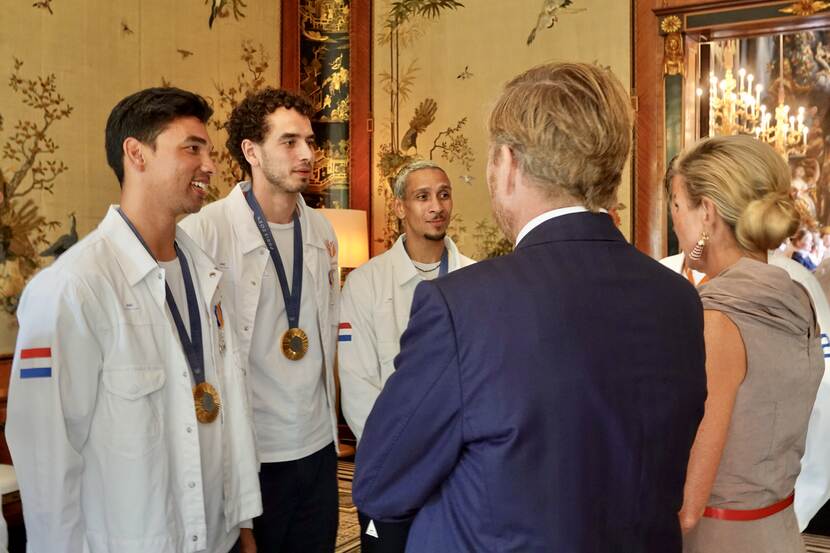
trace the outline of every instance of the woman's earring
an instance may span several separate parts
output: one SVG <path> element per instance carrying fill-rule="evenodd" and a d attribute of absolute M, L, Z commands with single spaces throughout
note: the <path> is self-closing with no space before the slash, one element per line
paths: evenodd
<path fill-rule="evenodd" d="M 702 258 L 704 250 L 706 243 L 710 238 L 709 234 L 703 230 L 700 235 L 699 239 L 694 247 L 689 253 L 689 258 L 693 260 L 698 261 Z"/>

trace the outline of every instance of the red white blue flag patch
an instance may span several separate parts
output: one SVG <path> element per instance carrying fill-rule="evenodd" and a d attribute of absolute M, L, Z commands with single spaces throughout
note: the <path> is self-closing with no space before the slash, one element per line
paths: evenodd
<path fill-rule="evenodd" d="M 36 348 L 22 349 L 20 353 L 19 366 L 21 379 L 34 378 L 50 378 L 52 375 L 51 352 L 51 348 Z"/>
<path fill-rule="evenodd" d="M 350 323 L 346 322 L 342 322 L 339 324 L 338 337 L 338 342 L 347 342 L 352 341 L 352 328 Z"/>

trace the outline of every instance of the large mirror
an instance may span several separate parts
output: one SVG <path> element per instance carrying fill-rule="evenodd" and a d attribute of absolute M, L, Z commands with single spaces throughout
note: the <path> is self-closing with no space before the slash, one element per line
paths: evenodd
<path fill-rule="evenodd" d="M 702 136 L 732 134 L 749 134 L 772 145 L 790 165 L 793 190 L 804 226 L 814 229 L 830 226 L 830 51 L 830 9 L 805 9 L 790 2 L 721 2 L 655 10 L 664 44 L 662 82 L 664 111 L 663 124 L 664 152 L 655 154 L 663 171 L 674 155 Z M 663 190 L 653 183 L 649 194 L 642 194 L 643 186 L 638 178 L 638 196 L 660 206 L 655 210 L 638 209 L 637 227 L 648 231 L 652 241 L 646 243 L 642 232 L 637 240 L 639 246 L 655 256 L 678 253 Z"/>
<path fill-rule="evenodd" d="M 811 30 L 730 40 L 701 42 L 696 74 L 697 118 L 695 122 L 697 136 L 745 133 L 771 144 L 788 162 L 791 169 L 793 192 L 804 224 L 811 227 L 823 227 L 830 224 L 830 149 L 825 139 L 830 136 L 830 30 Z"/>

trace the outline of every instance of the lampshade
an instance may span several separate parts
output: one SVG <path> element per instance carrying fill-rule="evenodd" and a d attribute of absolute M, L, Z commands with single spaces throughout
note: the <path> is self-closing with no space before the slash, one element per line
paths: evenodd
<path fill-rule="evenodd" d="M 362 210 L 321 208 L 317 210 L 331 223 L 337 236 L 339 248 L 338 263 L 341 268 L 355 268 L 368 261 L 369 257 L 367 219 L 367 213 Z"/>

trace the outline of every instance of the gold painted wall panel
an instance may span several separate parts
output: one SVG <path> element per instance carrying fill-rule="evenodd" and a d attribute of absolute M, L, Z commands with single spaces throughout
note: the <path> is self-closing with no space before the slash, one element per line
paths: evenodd
<path fill-rule="evenodd" d="M 399 68 L 402 78 L 410 77 L 408 97 L 400 100 L 398 140 L 404 135 L 417 106 L 428 97 L 434 99 L 438 106 L 434 121 L 417 136 L 417 156 L 427 157 L 439 132 L 453 126 L 466 116 L 466 123 L 459 133 L 466 137 L 474 158 L 468 170 L 460 160 L 447 162 L 436 148 L 433 158 L 446 167 L 453 183 L 455 220 L 450 232 L 460 239 L 460 247 L 465 254 L 480 258 L 483 253 L 482 235 L 475 230 L 483 222 L 492 227 L 485 175 L 487 144 L 487 115 L 505 82 L 523 70 L 547 61 L 572 61 L 595 62 L 610 67 L 628 88 L 631 81 L 631 18 L 629 2 L 621 0 L 574 0 L 568 9 L 556 11 L 557 21 L 552 28 L 540 28 L 529 46 L 527 40 L 538 19 L 542 2 L 538 0 L 463 0 L 464 7 L 442 10 L 436 18 L 412 17 L 406 30 L 407 42 L 402 41 L 399 50 Z M 406 3 L 375 0 L 375 38 L 373 48 L 373 107 L 375 122 L 374 144 L 373 221 L 374 236 L 382 239 L 387 226 L 385 180 L 377 168 L 384 146 L 390 146 L 390 93 L 385 91 L 383 73 L 390 69 L 390 46 L 380 40 L 392 5 Z M 623 233 L 631 239 L 631 170 L 626 169 L 619 195 L 626 208 L 621 213 Z M 373 244 L 374 254 L 383 251 L 384 243 Z M 415 149 L 409 148 L 406 155 L 416 155 Z M 406 73 L 411 66 L 417 70 Z"/>
<path fill-rule="evenodd" d="M 47 232 L 48 243 L 69 231 L 68 214 L 76 214 L 78 235 L 83 236 L 97 225 L 110 203 L 118 201 L 119 186 L 104 157 L 104 126 L 110 110 L 119 99 L 143 87 L 162 85 L 163 81 L 218 100 L 217 86 L 235 86 L 238 74 L 249 75 L 245 62 L 241 60 L 243 40 L 249 42 L 268 63 L 264 80 L 269 84 L 279 84 L 279 1 L 249 2 L 237 20 L 230 9 L 208 26 L 210 7 L 202 0 L 52 0 L 46 4 L 53 10 L 32 6 L 32 2 L 5 2 L 0 39 L 0 109 L 3 120 L 0 142 L 6 143 L 19 119 L 37 121 L 40 113 L 22 103 L 21 97 L 7 85 L 17 57 L 23 64 L 18 73 L 26 79 L 55 74 L 56 89 L 74 109 L 68 118 L 55 122 L 48 134 L 59 148 L 51 158 L 63 161 L 69 169 L 55 180 L 53 193 L 35 192 L 30 195 L 45 219 L 58 222 L 60 226 Z M 0 352 L 12 351 L 16 332 L 11 317 L 0 312 Z M 0 166 L 5 177 L 11 175 L 20 165 L 4 156 Z M 217 149 L 224 148 L 224 133 L 210 129 Z M 218 193 L 224 196 L 230 184 L 213 177 Z M 9 283 L 0 283 L 0 293 L 9 291 Z M 226 114 L 219 108 L 216 117 L 224 118 Z"/>

